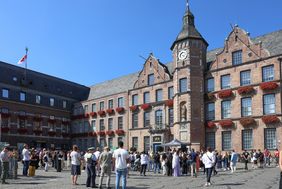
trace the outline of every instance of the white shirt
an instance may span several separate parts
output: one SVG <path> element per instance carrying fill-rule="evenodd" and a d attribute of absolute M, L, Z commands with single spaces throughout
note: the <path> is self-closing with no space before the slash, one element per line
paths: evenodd
<path fill-rule="evenodd" d="M 129 159 L 129 155 L 127 151 L 123 149 L 119 148 L 120 149 L 116 149 L 114 152 L 113 156 L 115 159 L 115 165 L 116 169 L 126 169 L 127 167 L 127 159 Z"/>
<path fill-rule="evenodd" d="M 22 151 L 23 161 L 30 161 L 30 153 L 28 149 L 24 148 Z"/>
<path fill-rule="evenodd" d="M 204 162 L 205 168 L 209 168 L 213 167 L 213 166 L 215 162 L 215 156 L 214 154 L 210 152 L 207 152 L 203 155 L 202 160 L 203 164 Z"/>
<path fill-rule="evenodd" d="M 101 153 L 100 151 L 95 151 L 94 154 L 97 159 L 99 159 L 99 157 Z"/>
<path fill-rule="evenodd" d="M 70 155 L 71 159 L 71 164 L 74 165 L 80 165 L 80 161 L 81 157 L 80 153 L 76 152 L 77 151 L 72 151 Z"/>
<path fill-rule="evenodd" d="M 141 154 L 141 165 L 148 164 L 149 162 L 149 158 L 147 154 Z"/>

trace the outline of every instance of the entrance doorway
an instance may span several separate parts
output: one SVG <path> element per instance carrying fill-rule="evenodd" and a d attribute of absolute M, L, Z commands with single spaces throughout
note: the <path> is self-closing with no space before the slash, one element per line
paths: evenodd
<path fill-rule="evenodd" d="M 156 153 L 159 145 L 160 147 L 161 145 L 161 143 L 153 143 L 153 152 Z"/>

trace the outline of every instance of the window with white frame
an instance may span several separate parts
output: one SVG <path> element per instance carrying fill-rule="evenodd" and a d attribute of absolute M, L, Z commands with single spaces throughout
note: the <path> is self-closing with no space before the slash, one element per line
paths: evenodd
<path fill-rule="evenodd" d="M 156 126 L 157 126 L 161 127 L 163 123 L 163 111 L 162 110 L 158 110 L 156 111 L 155 112 L 155 122 Z"/>
<path fill-rule="evenodd" d="M 108 118 L 108 130 L 113 130 L 113 118 Z"/>
<path fill-rule="evenodd" d="M 154 83 L 154 74 L 149 74 L 148 77 L 148 85 L 153 85 Z"/>
<path fill-rule="evenodd" d="M 169 118 L 169 126 L 171 126 L 172 128 L 174 121 L 174 113 L 173 108 L 169 108 L 168 110 Z"/>
<path fill-rule="evenodd" d="M 113 107 L 113 99 L 112 99 L 108 101 L 108 109 L 112 109 Z"/>
<path fill-rule="evenodd" d="M 214 120 L 215 118 L 215 104 L 213 103 L 209 103 L 205 106 L 207 107 L 206 110 L 207 110 L 206 115 L 206 120 L 211 121 L 209 120 Z"/>
<path fill-rule="evenodd" d="M 84 113 L 88 113 L 88 105 L 84 105 Z"/>
<path fill-rule="evenodd" d="M 208 93 L 209 92 L 215 91 L 214 90 L 214 78 L 211 78 L 207 79 L 206 89 Z"/>
<path fill-rule="evenodd" d="M 230 118 L 231 116 L 231 101 L 229 100 L 225 100 L 227 101 L 222 101 L 221 104 L 221 113 L 222 115 L 221 114 L 222 119 Z"/>
<path fill-rule="evenodd" d="M 99 122 L 100 120 L 100 131 L 104 131 L 105 129 L 104 119 L 100 119 Z"/>
<path fill-rule="evenodd" d="M 221 89 L 226 89 L 231 88 L 230 79 L 230 75 L 224 75 L 222 76 L 221 77 Z"/>
<path fill-rule="evenodd" d="M 150 150 L 150 136 L 144 136 L 144 150 L 145 152 L 149 152 Z"/>
<path fill-rule="evenodd" d="M 179 91 L 180 93 L 185 92 L 187 92 L 188 89 L 187 84 L 187 78 L 181 78 L 179 81 Z"/>
<path fill-rule="evenodd" d="M 246 97 L 248 98 L 242 98 L 241 101 L 241 115 L 242 117 L 251 116 L 252 114 L 252 98 L 250 97 Z"/>
<path fill-rule="evenodd" d="M 118 129 L 123 129 L 123 117 L 121 116 L 119 117 L 118 118 Z"/>
<path fill-rule="evenodd" d="M 150 112 L 144 112 L 144 127 L 149 127 L 150 125 Z"/>
<path fill-rule="evenodd" d="M 222 150 L 225 151 L 230 150 L 232 149 L 231 140 L 232 142 L 231 137 L 231 131 L 222 131 Z"/>
<path fill-rule="evenodd" d="M 149 103 L 150 103 L 150 93 L 148 92 L 144 92 L 143 94 L 143 98 L 144 104 Z"/>
<path fill-rule="evenodd" d="M 26 101 L 26 93 L 24 92 L 20 92 L 20 101 L 24 101 L 22 102 Z"/>
<path fill-rule="evenodd" d="M 268 150 L 273 150 L 277 148 L 277 143 L 276 132 L 276 128 L 265 128 L 264 131 L 264 142 L 265 148 L 270 149 Z"/>
<path fill-rule="evenodd" d="M 232 53 L 232 64 L 235 65 L 242 64 L 242 50 L 238 50 L 240 51 L 236 51 Z"/>
<path fill-rule="evenodd" d="M 119 97 L 118 100 L 118 107 L 123 107 L 124 105 L 124 98 L 123 97 Z"/>
<path fill-rule="evenodd" d="M 250 85 L 251 83 L 251 71 L 249 70 L 245 71 L 241 71 L 240 74 L 240 85 L 243 86 Z"/>
<path fill-rule="evenodd" d="M 168 87 L 168 99 L 172 99 L 174 95 L 174 88 L 172 87 Z"/>
<path fill-rule="evenodd" d="M 162 89 L 158 89 L 157 91 L 156 89 L 156 102 L 159 102 L 163 100 L 163 90 Z"/>
<path fill-rule="evenodd" d="M 138 128 L 138 113 L 132 113 L 132 128 Z"/>
<path fill-rule="evenodd" d="M 91 123 L 92 131 L 96 132 L 96 120 L 92 120 Z"/>
<path fill-rule="evenodd" d="M 5 98 L 9 98 L 9 89 L 2 89 L 2 97 Z"/>
<path fill-rule="evenodd" d="M 263 95 L 263 112 L 265 115 L 270 114 L 274 114 L 276 112 L 275 109 L 275 94 L 265 94 L 267 95 Z"/>
<path fill-rule="evenodd" d="M 206 147 L 209 147 L 213 149 L 214 151 L 215 147 L 215 132 L 207 132 L 206 135 Z"/>
<path fill-rule="evenodd" d="M 97 111 L 96 107 L 96 103 L 93 103 L 92 106 L 92 112 L 96 112 Z"/>
<path fill-rule="evenodd" d="M 101 101 L 100 104 L 100 110 L 99 108 L 100 111 L 104 110 L 104 101 Z"/>
<path fill-rule="evenodd" d="M 138 95 L 136 94 L 134 95 L 132 95 L 132 105 L 138 105 Z"/>
<path fill-rule="evenodd" d="M 242 130 L 242 149 L 244 150 L 248 150 L 253 149 L 253 131 L 252 129 L 248 129 L 246 130 Z"/>
<path fill-rule="evenodd" d="M 274 66 L 272 65 L 268 66 L 266 66 L 262 68 L 262 81 L 265 82 L 274 80 Z"/>

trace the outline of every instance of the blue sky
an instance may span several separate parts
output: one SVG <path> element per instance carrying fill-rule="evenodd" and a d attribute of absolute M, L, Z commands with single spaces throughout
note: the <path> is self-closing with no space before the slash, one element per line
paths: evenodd
<path fill-rule="evenodd" d="M 185 9 L 185 0 L 84 0 L 17 0 L 7 1 L 1 0 L 0 5 L 0 60 L 15 65 L 25 52 L 25 46 L 29 46 L 28 68 L 88 86 L 141 70 L 145 61 L 139 56 L 147 57 L 151 51 L 163 63 L 171 62 L 172 58 L 170 47 L 181 29 L 182 19 Z M 242 28 L 251 33 L 251 37 L 253 37 L 282 29 L 281 0 L 238 0 L 234 1 L 224 0 L 190 0 L 190 7 L 195 17 L 196 26 L 203 36 L 209 42 L 209 49 L 222 47 L 224 40 L 231 30 L 230 24 L 237 24 Z"/>

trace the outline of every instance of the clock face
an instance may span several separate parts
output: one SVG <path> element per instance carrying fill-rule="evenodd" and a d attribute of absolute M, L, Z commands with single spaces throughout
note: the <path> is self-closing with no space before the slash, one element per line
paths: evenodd
<path fill-rule="evenodd" d="M 183 60 L 187 58 L 188 52 L 185 50 L 181 50 L 178 55 L 178 58 L 181 60 Z"/>

